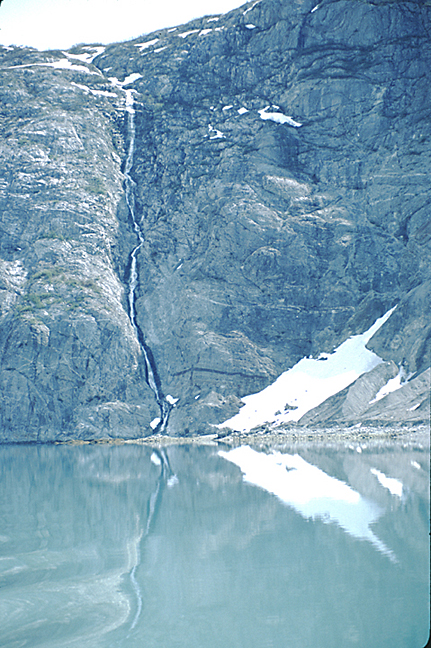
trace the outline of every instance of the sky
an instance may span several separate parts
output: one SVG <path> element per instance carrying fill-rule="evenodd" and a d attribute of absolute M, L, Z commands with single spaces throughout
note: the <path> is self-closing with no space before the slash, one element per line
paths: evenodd
<path fill-rule="evenodd" d="M 26 45 L 41 49 L 67 49 L 78 43 L 108 43 L 131 39 L 164 27 L 172 27 L 202 16 L 225 13 L 244 4 L 247 0 L 4 0 L 0 5 L 0 45 Z"/>

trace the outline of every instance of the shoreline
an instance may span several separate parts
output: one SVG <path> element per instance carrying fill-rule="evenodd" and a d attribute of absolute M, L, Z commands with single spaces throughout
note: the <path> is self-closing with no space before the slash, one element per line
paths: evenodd
<path fill-rule="evenodd" d="M 23 445 L 68 445 L 72 446 L 89 445 L 145 445 L 151 447 L 162 447 L 184 445 L 208 445 L 217 446 L 221 445 L 235 447 L 242 445 L 260 446 L 280 449 L 286 446 L 296 446 L 312 445 L 323 446 L 352 444 L 381 445 L 398 443 L 404 446 L 413 446 L 426 449 L 430 447 L 430 426 L 425 423 L 409 424 L 401 423 L 397 425 L 389 424 L 377 425 L 356 424 L 350 427 L 344 426 L 305 428 L 300 426 L 271 429 L 265 428 L 247 432 L 232 431 L 221 434 L 219 432 L 201 435 L 187 436 L 171 436 L 160 434 L 133 439 L 115 438 L 109 438 L 89 440 L 68 439 L 63 441 L 59 440 L 48 444 L 43 443 L 27 443 Z M 17 444 L 2 444 L 6 445 L 19 445 Z"/>
<path fill-rule="evenodd" d="M 86 445 L 145 445 L 151 447 L 163 447 L 185 445 L 204 445 L 236 447 L 242 445 L 256 446 L 278 449 L 289 446 L 324 446 L 354 444 L 378 445 L 379 446 L 396 443 L 405 446 L 413 446 L 425 449 L 430 449 L 430 425 L 425 422 L 401 422 L 397 424 L 370 424 L 362 423 L 351 426 L 314 427 L 306 428 L 302 426 L 289 426 L 273 428 L 266 426 L 247 432 L 241 432 L 232 430 L 192 436 L 173 436 L 158 434 L 132 439 L 118 437 L 94 439 L 69 439 L 50 441 L 2 442 L 0 446 L 57 445 L 79 446 Z"/>

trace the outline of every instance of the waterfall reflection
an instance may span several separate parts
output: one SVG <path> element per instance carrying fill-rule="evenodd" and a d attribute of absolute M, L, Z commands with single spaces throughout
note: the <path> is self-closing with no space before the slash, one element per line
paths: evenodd
<path fill-rule="evenodd" d="M 342 645 L 365 645 L 369 648 L 382 648 L 382 636 L 390 646 L 408 631 L 410 644 L 419 646 L 429 615 L 429 564 L 428 523 L 429 455 L 426 449 L 394 447 L 379 448 L 305 447 L 284 448 L 282 453 L 255 451 L 262 458 L 277 459 L 271 471 L 283 470 L 291 489 L 276 495 L 245 481 L 239 467 L 219 454 L 220 447 L 172 446 L 166 449 L 127 445 L 2 447 L 0 454 L 1 487 L 0 512 L 0 616 L 2 620 L 2 646 L 43 646 L 47 648 L 140 648 L 155 645 L 175 645 L 181 648 L 223 648 L 227 645 L 254 647 L 285 645 L 286 636 L 302 647 Z M 379 519 L 356 519 L 360 500 L 372 503 Z M 376 538 L 398 558 L 396 565 L 383 554 Z M 310 486 L 311 473 L 321 478 L 316 493 Z M 402 483 L 402 497 L 394 486 Z"/>
<path fill-rule="evenodd" d="M 145 527 L 140 525 L 140 517 L 136 514 L 137 528 L 141 527 L 139 533 L 136 534 L 136 538 L 133 544 L 134 552 L 134 560 L 131 560 L 132 567 L 130 571 L 130 580 L 136 596 L 137 603 L 135 615 L 130 627 L 131 632 L 137 624 L 141 614 L 143 602 L 141 589 L 136 577 L 136 572 L 141 562 L 141 542 L 149 535 L 154 518 L 160 506 L 162 497 L 163 487 L 175 483 L 171 480 L 177 477 L 172 472 L 169 462 L 168 456 L 165 450 L 159 450 L 155 449 L 152 453 L 150 459 L 153 464 L 160 467 L 160 474 L 153 491 L 148 499 L 147 510 L 147 518 Z M 132 553 L 129 548 L 129 556 L 131 557 Z"/>

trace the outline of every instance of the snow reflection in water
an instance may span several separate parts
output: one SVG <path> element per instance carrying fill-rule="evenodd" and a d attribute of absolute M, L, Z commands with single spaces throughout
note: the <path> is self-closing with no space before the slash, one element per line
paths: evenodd
<path fill-rule="evenodd" d="M 382 508 L 373 502 L 367 500 L 345 483 L 329 475 L 306 461 L 296 454 L 292 455 L 276 452 L 269 454 L 258 452 L 247 446 L 242 446 L 227 452 L 220 451 L 218 455 L 237 465 L 244 474 L 244 480 L 274 494 L 284 503 L 292 507 L 305 518 L 320 519 L 327 523 L 335 522 L 350 535 L 359 539 L 368 540 L 380 551 L 395 561 L 394 553 L 371 531 L 371 526 L 384 512 Z"/>
<path fill-rule="evenodd" d="M 298 645 L 302 648 L 350 646 L 409 648 L 426 644 L 429 616 L 429 561 L 428 528 L 429 454 L 426 449 L 376 448 L 306 446 L 293 445 L 280 452 L 222 447 L 171 446 L 164 450 L 137 445 L 111 446 L 40 446 L 0 447 L 1 496 L 0 501 L 0 605 L 1 647 L 86 648 L 136 648 L 171 645 L 181 648 L 260 648 L 270 646 Z"/>

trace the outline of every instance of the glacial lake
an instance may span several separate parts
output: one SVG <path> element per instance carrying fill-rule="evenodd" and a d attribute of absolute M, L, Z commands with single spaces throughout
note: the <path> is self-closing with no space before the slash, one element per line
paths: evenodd
<path fill-rule="evenodd" d="M 429 451 L 425 444 L 346 442 L 342 444 L 292 443 L 281 448 L 216 445 L 176 445 L 160 448 L 145 445 L 1 446 L 0 553 L 0 646 L 10 648 L 317 648 L 422 648 L 429 640 Z"/>

